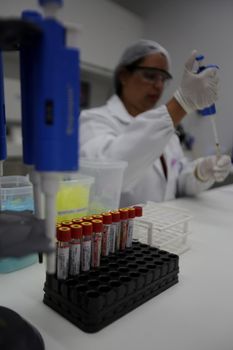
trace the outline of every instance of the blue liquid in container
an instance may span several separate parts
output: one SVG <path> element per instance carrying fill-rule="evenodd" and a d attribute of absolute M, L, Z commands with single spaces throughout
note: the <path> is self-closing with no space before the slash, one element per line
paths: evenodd
<path fill-rule="evenodd" d="M 1 184 L 0 190 L 1 204 L 1 210 L 7 210 L 20 211 L 29 210 L 33 211 L 34 207 L 33 202 L 33 195 L 32 186 L 29 180 L 26 176 L 4 176 L 0 178 Z M 15 271 L 26 267 L 38 262 L 38 254 L 31 254 L 26 256 L 18 258 L 8 258 L 0 259 L 0 273 L 6 273 Z"/>

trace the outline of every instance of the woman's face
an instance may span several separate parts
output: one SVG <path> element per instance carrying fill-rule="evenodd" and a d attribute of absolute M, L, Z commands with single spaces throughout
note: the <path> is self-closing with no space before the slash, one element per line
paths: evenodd
<path fill-rule="evenodd" d="M 165 83 L 169 75 L 165 75 L 168 70 L 168 62 L 166 58 L 163 54 L 159 53 L 155 53 L 147 56 L 141 61 L 137 65 L 135 69 L 131 72 L 126 70 L 121 73 L 120 78 L 122 86 L 122 91 L 121 98 L 127 110 L 131 115 L 135 116 L 148 110 L 154 107 L 160 98 L 163 92 Z"/>

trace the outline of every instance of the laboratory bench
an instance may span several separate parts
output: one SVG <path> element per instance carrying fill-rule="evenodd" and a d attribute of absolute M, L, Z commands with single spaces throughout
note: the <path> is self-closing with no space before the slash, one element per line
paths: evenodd
<path fill-rule="evenodd" d="M 169 202 L 174 207 L 187 209 L 194 215 L 190 223 L 190 231 L 189 239 L 190 249 L 180 256 L 179 267 L 179 282 L 98 332 L 91 334 L 85 333 L 51 309 L 43 303 L 43 287 L 45 279 L 45 269 L 43 265 L 37 264 L 16 272 L 0 275 L 0 304 L 14 310 L 37 327 L 44 339 L 47 350 L 65 350 L 74 349 L 91 350 L 116 350 L 120 349 L 135 350 L 147 349 L 166 350 L 171 349 L 178 350 L 233 350 L 233 304 L 232 300 L 233 290 L 233 184 L 208 191 L 195 198 L 184 198 Z"/>

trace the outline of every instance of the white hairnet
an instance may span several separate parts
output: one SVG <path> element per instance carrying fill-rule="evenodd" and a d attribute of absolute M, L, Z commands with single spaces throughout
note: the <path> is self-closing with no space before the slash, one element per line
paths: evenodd
<path fill-rule="evenodd" d="M 151 54 L 157 53 L 159 52 L 164 54 L 167 59 L 168 63 L 168 71 L 170 74 L 171 68 L 171 63 L 170 56 L 167 50 L 164 48 L 159 44 L 158 43 L 151 40 L 140 39 L 140 40 L 131 45 L 126 48 L 121 57 L 115 69 L 115 75 L 119 70 L 119 68 L 125 66 L 129 65 L 142 58 Z"/>
<path fill-rule="evenodd" d="M 138 60 L 143 58 L 151 54 L 158 53 L 163 53 L 166 58 L 167 58 L 168 64 L 168 72 L 171 73 L 171 63 L 170 56 L 167 50 L 159 44 L 158 43 L 151 40 L 139 39 L 141 40 L 139 40 L 133 44 L 127 47 L 120 58 L 120 59 L 114 71 L 114 75 L 113 76 L 115 93 L 119 96 L 121 95 L 122 87 L 122 85 L 118 76 L 121 69 L 122 68 L 128 66 L 132 64 Z"/>

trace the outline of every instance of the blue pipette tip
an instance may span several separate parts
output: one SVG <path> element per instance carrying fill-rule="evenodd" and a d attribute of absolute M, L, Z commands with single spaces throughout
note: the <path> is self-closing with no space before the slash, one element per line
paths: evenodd
<path fill-rule="evenodd" d="M 49 4 L 56 4 L 61 7 L 63 4 L 63 0 L 38 0 L 40 6 L 45 6 Z"/>
<path fill-rule="evenodd" d="M 200 61 L 204 59 L 204 55 L 199 55 L 198 56 L 197 55 L 195 59 L 197 60 L 195 61 Z"/>
<path fill-rule="evenodd" d="M 205 67 L 207 68 L 215 68 L 220 69 L 218 65 L 212 64 L 210 64 Z"/>

